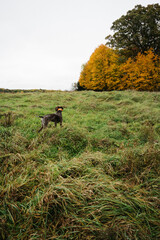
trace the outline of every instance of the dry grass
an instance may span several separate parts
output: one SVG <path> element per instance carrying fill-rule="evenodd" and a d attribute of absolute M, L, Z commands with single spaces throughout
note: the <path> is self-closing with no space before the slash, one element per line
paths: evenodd
<path fill-rule="evenodd" d="M 149 93 L 129 91 L 123 92 L 104 92 L 98 93 L 92 92 L 54 92 L 44 93 L 40 92 L 32 93 L 6 93 L 0 96 L 0 104 L 3 110 L 0 114 L 7 114 L 11 112 L 10 124 L 5 124 L 5 117 L 0 118 L 0 162 L 1 166 L 0 179 L 0 238 L 11 240 L 43 239 L 104 240 L 129 240 L 152 240 L 160 239 L 159 218 L 159 190 L 160 134 L 159 130 L 160 122 L 159 117 L 160 97 L 159 93 Z M 52 124 L 38 135 L 37 131 L 41 124 L 38 115 L 54 112 L 54 107 L 59 104 L 67 106 L 63 111 L 64 127 L 53 128 Z"/>

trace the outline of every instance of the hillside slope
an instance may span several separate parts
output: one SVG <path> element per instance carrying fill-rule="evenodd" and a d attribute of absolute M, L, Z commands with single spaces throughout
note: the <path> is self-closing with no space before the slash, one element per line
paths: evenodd
<path fill-rule="evenodd" d="M 38 239 L 54 239 L 59 240 L 66 239 L 95 240 L 122 239 L 147 240 L 160 238 L 159 219 L 159 188 L 160 144 L 160 93 L 126 91 L 122 92 L 61 92 L 57 92 L 15 93 L 5 93 L 0 95 L 0 164 L 1 168 L 0 175 L 0 238 L 12 240 Z M 63 118 L 63 128 L 54 128 L 54 124 L 50 123 L 47 129 L 38 134 L 41 123 L 39 115 L 55 112 L 56 105 L 64 105 Z"/>

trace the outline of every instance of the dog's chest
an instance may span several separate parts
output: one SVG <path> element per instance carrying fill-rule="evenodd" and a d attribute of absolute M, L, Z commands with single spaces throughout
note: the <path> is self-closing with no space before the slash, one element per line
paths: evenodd
<path fill-rule="evenodd" d="M 62 116 L 60 116 L 56 114 L 52 117 L 51 121 L 54 122 L 56 121 L 57 123 L 61 121 L 62 120 Z"/>

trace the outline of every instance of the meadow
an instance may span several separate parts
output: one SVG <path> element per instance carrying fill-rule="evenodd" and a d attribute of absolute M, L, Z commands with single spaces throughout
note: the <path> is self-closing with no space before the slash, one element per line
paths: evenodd
<path fill-rule="evenodd" d="M 75 240 L 160 240 L 160 197 L 159 189 L 160 183 L 159 175 L 160 171 L 160 92 L 117 91 L 107 92 L 82 91 L 64 92 L 58 91 L 48 92 L 0 93 L 0 221 L 0 239 L 7 240 L 48 240 L 53 239 L 60 240 L 64 239 Z M 37 116 L 54 112 L 57 105 L 65 106 L 63 113 L 63 129 L 59 125 L 54 128 L 54 123 L 50 123 L 48 127 L 38 134 L 38 130 L 41 126 L 41 119 Z"/>

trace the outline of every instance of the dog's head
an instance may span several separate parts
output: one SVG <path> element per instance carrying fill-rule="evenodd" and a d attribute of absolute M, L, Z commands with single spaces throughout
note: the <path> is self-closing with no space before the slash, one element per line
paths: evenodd
<path fill-rule="evenodd" d="M 63 111 L 63 107 L 62 106 L 58 106 L 54 109 L 58 112 L 62 112 Z"/>

